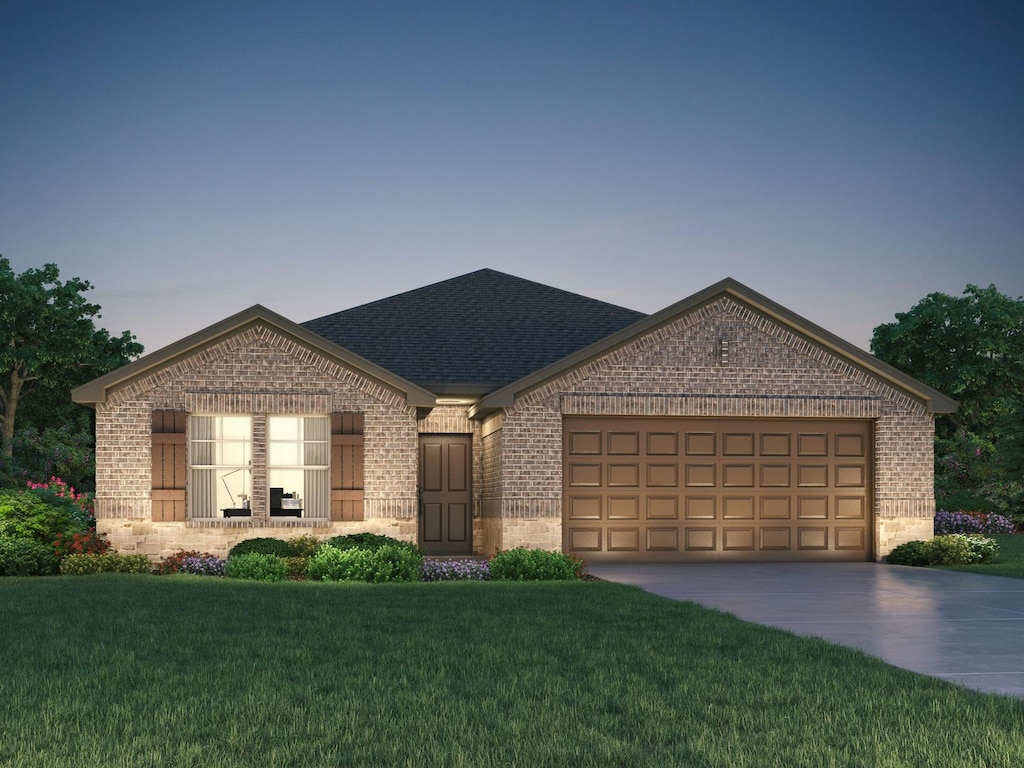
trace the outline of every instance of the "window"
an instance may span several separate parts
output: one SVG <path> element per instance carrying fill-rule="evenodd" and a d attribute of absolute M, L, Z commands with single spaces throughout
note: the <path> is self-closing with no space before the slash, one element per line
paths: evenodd
<path fill-rule="evenodd" d="M 268 419 L 268 485 L 271 516 L 291 516 L 309 518 L 328 518 L 330 514 L 331 488 L 330 483 L 330 424 L 327 416 L 286 416 L 270 415 Z"/>
<path fill-rule="evenodd" d="M 199 519 L 221 517 L 225 510 L 230 512 L 249 508 L 252 495 L 252 416 L 239 416 L 193 415 L 190 419 L 189 465 L 190 469 L 190 517 Z"/>

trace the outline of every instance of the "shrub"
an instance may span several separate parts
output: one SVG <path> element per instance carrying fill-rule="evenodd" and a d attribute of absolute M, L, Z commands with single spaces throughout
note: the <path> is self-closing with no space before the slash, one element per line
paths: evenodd
<path fill-rule="evenodd" d="M 312 557 L 324 542 L 311 535 L 304 535 L 289 539 L 287 542 L 291 551 L 291 557 Z"/>
<path fill-rule="evenodd" d="M 57 559 L 50 547 L 34 539 L 24 538 L 0 538 L 0 576 L 24 576 L 49 575 L 57 572 Z"/>
<path fill-rule="evenodd" d="M 422 550 L 413 543 L 378 534 L 365 532 L 361 533 L 350 534 L 333 537 L 327 540 L 327 543 L 339 550 L 357 549 L 365 549 L 372 550 L 387 546 L 404 548 L 416 553 L 423 554 Z"/>
<path fill-rule="evenodd" d="M 87 530 L 83 532 L 79 532 L 69 535 L 62 533 L 58 534 L 53 544 L 53 552 L 59 560 L 70 554 L 105 554 L 110 548 L 110 543 L 102 534 L 98 534 L 95 530 Z"/>
<path fill-rule="evenodd" d="M 297 581 L 305 580 L 308 567 L 311 558 L 308 556 L 293 556 L 283 558 L 286 566 L 288 580 Z"/>
<path fill-rule="evenodd" d="M 311 580 L 322 581 L 356 581 L 376 583 L 398 581 L 419 581 L 423 557 L 418 548 L 386 544 L 373 549 L 357 547 L 342 550 L 328 543 L 320 549 L 310 560 L 306 576 Z"/>
<path fill-rule="evenodd" d="M 492 578 L 498 580 L 571 580 L 579 578 L 583 565 L 582 560 L 570 554 L 539 549 L 517 548 L 500 552 L 491 557 L 489 565 Z"/>
<path fill-rule="evenodd" d="M 917 566 L 938 565 L 961 565 L 988 562 L 998 554 L 998 543 L 993 539 L 974 534 L 950 534 L 937 536 L 929 541 L 911 541 L 896 547 L 887 558 L 888 563 Z"/>
<path fill-rule="evenodd" d="M 190 550 L 179 550 L 179 551 L 160 560 L 155 567 L 155 573 L 162 575 L 169 575 L 179 572 L 184 559 L 191 557 L 201 557 L 202 553 Z"/>
<path fill-rule="evenodd" d="M 925 566 L 929 564 L 929 554 L 926 542 L 921 540 L 913 540 L 900 545 L 893 549 L 885 560 L 891 564 L 914 566 Z"/>
<path fill-rule="evenodd" d="M 229 556 L 226 563 L 224 574 L 227 578 L 265 581 L 284 581 L 287 576 L 287 567 L 284 560 L 279 555 L 256 552 L 251 552 Z"/>
<path fill-rule="evenodd" d="M 426 581 L 474 580 L 487 580 L 491 578 L 490 569 L 487 562 L 471 560 L 438 560 L 430 559 L 424 560 L 421 570 L 421 580 Z"/>
<path fill-rule="evenodd" d="M 952 512 L 940 510 L 935 514 L 934 525 L 934 534 L 939 535 L 958 533 L 996 534 L 1013 533 L 1015 528 L 1014 523 L 1008 518 L 1002 515 L 993 513 L 989 514 L 978 512 Z"/>
<path fill-rule="evenodd" d="M 982 536 L 968 536 L 968 545 L 970 549 L 972 558 L 971 563 L 982 563 L 989 562 L 996 557 L 999 551 L 999 544 L 993 539 Z"/>
<path fill-rule="evenodd" d="M 7 490 L 0 492 L 0 537 L 13 538 L 31 538 L 48 546 L 52 545 L 58 534 L 68 535 L 85 528 L 75 519 L 68 506 L 49 504 L 37 495 L 29 492 Z"/>
<path fill-rule="evenodd" d="M 294 555 L 291 545 L 283 539 L 268 537 L 257 537 L 241 541 L 231 548 L 228 554 L 228 559 L 240 555 L 255 553 L 269 555 L 275 555 L 282 558 Z"/>
<path fill-rule="evenodd" d="M 181 573 L 209 576 L 224 576 L 225 572 L 225 560 L 215 555 L 207 554 L 200 555 L 190 555 L 182 558 L 178 571 Z"/>
<path fill-rule="evenodd" d="M 929 565 L 960 565 L 972 562 L 972 555 L 967 536 L 963 534 L 950 534 L 935 537 L 926 543 Z"/>
<path fill-rule="evenodd" d="M 148 574 L 152 567 L 149 557 L 139 554 L 131 555 L 109 554 L 72 554 L 67 556 L 61 561 L 59 569 L 61 574 L 68 575 L 84 575 L 102 573 Z"/>
<path fill-rule="evenodd" d="M 51 505 L 66 508 L 77 523 L 83 529 L 95 528 L 94 505 L 94 496 L 89 493 L 80 493 L 59 477 L 52 476 L 48 482 L 43 483 L 27 482 L 28 491 L 37 496 L 42 500 Z"/>

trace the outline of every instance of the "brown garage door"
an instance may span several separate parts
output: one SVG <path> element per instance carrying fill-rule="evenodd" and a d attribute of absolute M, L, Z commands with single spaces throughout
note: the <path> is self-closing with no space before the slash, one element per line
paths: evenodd
<path fill-rule="evenodd" d="M 720 561 L 869 560 L 871 547 L 871 423 L 866 421 L 571 417 L 564 421 L 564 461 L 563 548 L 590 561 Z"/>

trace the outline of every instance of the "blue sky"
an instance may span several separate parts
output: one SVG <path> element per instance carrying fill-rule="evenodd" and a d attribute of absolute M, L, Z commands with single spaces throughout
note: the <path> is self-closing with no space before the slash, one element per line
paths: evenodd
<path fill-rule="evenodd" d="M 92 282 L 108 330 L 132 330 L 149 352 L 258 302 L 298 322 L 486 267 L 652 313 L 729 275 L 865 349 L 873 329 L 935 290 L 958 295 L 967 283 L 992 284 L 1011 296 L 1024 295 L 1024 3 L 1011 2 L 601 2 L 345 2 L 0 0 L 0 251 L 18 271 L 49 262 Z"/>

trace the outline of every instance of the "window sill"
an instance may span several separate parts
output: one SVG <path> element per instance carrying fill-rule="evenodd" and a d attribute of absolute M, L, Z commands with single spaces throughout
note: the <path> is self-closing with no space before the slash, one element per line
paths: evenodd
<path fill-rule="evenodd" d="M 325 518 L 237 517 L 227 518 L 191 519 L 186 521 L 186 528 L 326 528 L 331 526 L 331 520 Z"/>

